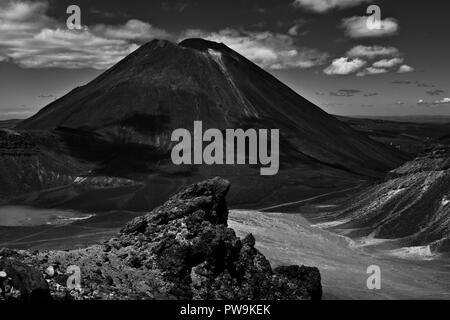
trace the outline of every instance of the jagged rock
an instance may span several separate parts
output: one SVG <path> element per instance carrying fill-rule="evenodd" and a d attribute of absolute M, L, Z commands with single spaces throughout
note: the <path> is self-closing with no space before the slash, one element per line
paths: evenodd
<path fill-rule="evenodd" d="M 167 293 L 176 297 L 194 299 L 274 299 L 281 298 L 290 299 L 321 298 L 320 275 L 317 269 L 294 266 L 292 270 L 297 270 L 285 277 L 284 272 L 273 273 L 270 264 L 260 252 L 255 249 L 255 239 L 251 234 L 243 240 L 238 239 L 232 229 L 227 228 L 228 210 L 224 199 L 230 187 L 228 182 L 219 178 L 215 178 L 189 187 L 172 198 L 162 206 L 147 216 L 136 219 L 123 228 L 119 241 L 126 239 L 132 240 L 137 235 L 144 235 L 151 247 L 150 255 L 144 264 L 154 266 L 166 281 Z M 139 252 L 139 246 L 132 249 Z"/>
<path fill-rule="evenodd" d="M 0 278 L 0 299 L 13 300 L 50 300 L 50 293 L 49 288 L 41 272 L 37 269 L 24 264 L 12 258 L 0 257 L 0 270 L 7 276 Z"/>
<path fill-rule="evenodd" d="M 299 285 L 304 285 L 306 289 L 312 300 L 320 300 L 322 296 L 321 276 L 319 270 L 316 268 L 307 267 L 303 266 L 279 266 L 274 271 L 275 273 L 286 277 L 294 282 L 299 282 Z"/>
<path fill-rule="evenodd" d="M 122 228 L 119 234 L 102 245 L 69 252 L 21 253 L 23 259 L 38 266 L 42 271 L 58 262 L 59 270 L 65 270 L 70 265 L 78 265 L 81 270 L 81 291 L 70 291 L 64 287 L 64 282 L 48 279 L 54 299 L 223 299 L 236 300 L 263 299 L 320 299 L 322 294 L 320 278 L 320 274 L 317 268 L 293 266 L 272 270 L 269 262 L 255 247 L 255 238 L 250 234 L 242 240 L 238 238 L 233 230 L 227 227 L 228 211 L 225 198 L 230 186 L 229 182 L 220 178 L 216 178 L 192 185 L 169 199 L 166 203 L 144 216 L 135 219 Z"/>

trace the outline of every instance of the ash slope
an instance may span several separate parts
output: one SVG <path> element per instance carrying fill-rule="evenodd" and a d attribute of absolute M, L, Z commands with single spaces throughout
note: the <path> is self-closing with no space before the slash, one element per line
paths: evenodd
<path fill-rule="evenodd" d="M 342 232 L 352 237 L 360 237 L 369 238 L 368 243 L 381 243 L 388 247 L 413 247 L 409 251 L 422 247 L 422 254 L 445 253 L 450 253 L 450 149 L 446 146 L 441 146 L 421 155 L 389 173 L 385 182 L 376 185 L 361 193 L 345 204 L 343 209 L 331 215 L 326 215 L 326 220 L 334 219 L 332 229 Z"/>
<path fill-rule="evenodd" d="M 126 299 L 223 299 L 227 300 L 276 299 L 320 299 L 322 295 L 320 274 L 317 268 L 293 266 L 272 269 L 269 262 L 255 247 L 255 238 L 250 234 L 242 240 L 237 238 L 234 231 L 227 227 L 228 211 L 225 198 L 230 186 L 226 180 L 217 178 L 193 185 L 171 198 L 163 205 L 145 216 L 137 218 L 126 225 L 118 236 L 101 245 L 74 251 L 29 252 L 25 251 L 0 250 L 0 270 L 5 271 L 10 278 L 8 290 L 2 290 L 0 298 L 39 299 Z M 66 287 L 67 277 L 64 272 L 69 265 L 78 265 L 82 272 L 82 289 L 69 292 Z M 46 270 L 47 283 L 39 271 Z"/>
<path fill-rule="evenodd" d="M 17 129 L 28 129 L 50 130 L 60 127 L 93 131 L 115 141 L 136 142 L 167 151 L 171 146 L 170 137 L 173 130 L 179 128 L 191 129 L 195 120 L 202 120 L 205 128 L 279 128 L 281 133 L 281 161 L 284 165 L 299 163 L 322 164 L 369 176 L 379 176 L 406 160 L 400 152 L 370 139 L 329 115 L 296 93 L 265 71 L 224 45 L 199 39 L 188 39 L 177 45 L 167 41 L 155 40 L 143 46 L 87 85 L 77 88 L 62 98 L 47 106 L 34 116 L 18 125 Z"/>

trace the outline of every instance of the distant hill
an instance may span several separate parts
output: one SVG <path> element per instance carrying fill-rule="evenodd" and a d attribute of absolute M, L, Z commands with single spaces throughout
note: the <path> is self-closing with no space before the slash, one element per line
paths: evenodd
<path fill-rule="evenodd" d="M 22 120 L 23 119 L 13 119 L 9 120 L 4 120 L 0 121 L 0 129 L 12 129 L 18 125 Z"/>
<path fill-rule="evenodd" d="M 377 118 L 358 118 L 337 116 L 338 119 L 346 123 L 356 130 L 364 133 L 373 139 L 392 146 L 402 151 L 415 155 L 419 153 L 423 150 L 436 143 L 443 143 L 448 144 L 448 137 L 450 133 L 450 123 L 442 122 L 431 122 L 431 117 L 429 118 L 430 122 L 422 121 L 407 121 L 414 119 L 407 117 L 395 118 L 399 121 Z M 406 121 L 400 121 L 401 119 Z"/>
<path fill-rule="evenodd" d="M 398 122 L 420 123 L 441 124 L 445 124 L 450 123 L 450 116 L 444 115 L 408 115 L 404 116 L 348 116 L 351 118 L 367 119 L 382 120 Z"/>

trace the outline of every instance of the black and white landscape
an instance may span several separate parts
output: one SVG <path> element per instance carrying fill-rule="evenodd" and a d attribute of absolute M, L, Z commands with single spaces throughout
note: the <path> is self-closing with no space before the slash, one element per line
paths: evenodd
<path fill-rule="evenodd" d="M 445 2 L 436 0 L 423 3 L 376 1 L 381 17 L 372 21 L 367 9 L 372 3 L 364 0 L 206 1 L 130 1 L 79 1 L 75 10 L 68 1 L 0 0 L 0 233 L 0 284 L 0 300 L 29 299 L 88 300 L 194 299 L 199 300 L 402 299 L 450 299 L 450 126 L 449 45 L 445 39 L 449 24 L 445 14 Z M 173 131 L 184 127 L 195 138 L 194 123 L 202 121 L 202 129 L 225 133 L 231 129 L 264 131 L 279 129 L 279 167 L 275 175 L 261 175 L 261 164 L 251 162 L 249 154 L 238 154 L 246 164 L 220 162 L 175 165 Z M 204 138 L 200 152 L 209 145 Z M 244 145 L 249 152 L 253 143 Z"/>

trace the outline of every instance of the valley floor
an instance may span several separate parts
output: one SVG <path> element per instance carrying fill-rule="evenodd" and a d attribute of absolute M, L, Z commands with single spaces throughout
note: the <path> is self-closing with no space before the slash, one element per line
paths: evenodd
<path fill-rule="evenodd" d="M 311 225 L 306 219 L 297 214 L 267 213 L 256 211 L 232 210 L 230 213 L 229 226 L 237 232 L 238 236 L 242 237 L 249 233 L 254 234 L 256 241 L 256 246 L 271 262 L 274 267 L 280 265 L 301 264 L 318 267 L 321 272 L 324 292 L 324 299 L 450 299 L 450 258 L 441 258 L 434 260 L 409 260 L 396 258 L 368 248 L 357 247 L 351 239 L 338 235 Z M 378 265 L 381 269 L 381 290 L 368 290 L 366 283 L 370 274 L 365 273 L 370 265 Z"/>
<path fill-rule="evenodd" d="M 266 256 L 273 266 L 297 264 L 318 267 L 321 273 L 325 299 L 450 299 L 450 258 L 422 259 L 415 257 L 408 259 L 401 259 L 373 247 L 363 246 L 349 238 L 336 234 L 313 225 L 305 218 L 298 214 L 272 213 L 249 210 L 230 210 L 229 227 L 235 230 L 238 236 L 242 238 L 251 233 L 255 236 L 257 248 Z M 112 237 L 124 223 L 139 214 L 128 212 L 116 212 L 100 215 L 68 225 L 52 225 L 36 227 L 0 228 L 0 247 L 7 247 L 19 249 L 30 249 L 49 250 L 73 248 L 82 248 Z M 370 275 L 365 272 L 370 265 L 378 265 L 381 269 L 381 290 L 368 290 L 366 283 L 367 279 Z"/>

